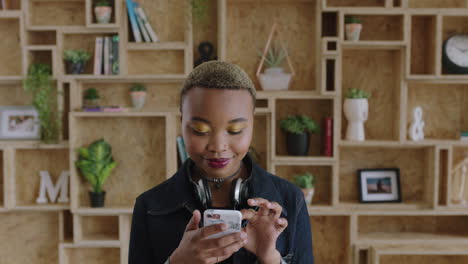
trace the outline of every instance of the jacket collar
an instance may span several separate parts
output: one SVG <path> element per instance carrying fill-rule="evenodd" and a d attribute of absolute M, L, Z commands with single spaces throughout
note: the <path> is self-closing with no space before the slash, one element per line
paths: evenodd
<path fill-rule="evenodd" d="M 193 162 L 189 157 L 184 163 L 177 172 L 168 182 L 166 197 L 164 205 L 161 204 L 162 209 L 179 208 L 184 207 L 192 211 L 200 205 L 196 196 L 194 183 L 191 179 L 190 174 L 190 167 Z M 254 198 L 259 197 L 279 203 L 283 208 L 282 213 L 283 217 L 287 215 L 283 200 L 277 188 L 273 182 L 273 176 L 257 165 L 249 155 L 246 155 L 243 160 L 244 164 L 250 169 L 250 173 L 249 177 L 246 181 L 250 183 L 250 197 Z M 167 197 L 171 197 L 171 199 L 167 199 Z"/>

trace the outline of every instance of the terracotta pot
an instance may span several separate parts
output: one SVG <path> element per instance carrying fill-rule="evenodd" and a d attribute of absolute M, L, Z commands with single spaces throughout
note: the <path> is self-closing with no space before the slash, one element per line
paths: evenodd
<path fill-rule="evenodd" d="M 112 8 L 108 6 L 98 6 L 94 8 L 95 15 L 97 23 L 102 24 L 106 24 L 110 22 L 112 12 Z"/>
<path fill-rule="evenodd" d="M 301 189 L 304 195 L 305 201 L 307 205 L 310 205 L 312 202 L 313 197 L 314 193 L 314 188 L 303 188 Z"/>
<path fill-rule="evenodd" d="M 134 91 L 136 92 L 131 92 L 132 103 L 134 108 L 139 109 L 143 108 L 143 107 L 145 103 L 146 96 L 146 92 L 144 91 Z"/>
<path fill-rule="evenodd" d="M 362 28 L 362 24 L 346 24 L 345 27 L 346 35 L 346 39 L 352 41 L 358 41 L 360 37 L 360 35 Z"/>

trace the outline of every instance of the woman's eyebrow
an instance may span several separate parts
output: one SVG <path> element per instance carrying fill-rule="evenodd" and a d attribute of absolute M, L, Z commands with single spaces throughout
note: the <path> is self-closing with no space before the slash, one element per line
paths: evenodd
<path fill-rule="evenodd" d="M 210 121 L 207 120 L 200 117 L 192 117 L 191 120 L 194 121 L 198 121 L 210 124 Z"/>
<path fill-rule="evenodd" d="M 238 118 L 228 121 L 228 123 L 232 123 L 243 122 L 249 121 L 245 118 Z"/>

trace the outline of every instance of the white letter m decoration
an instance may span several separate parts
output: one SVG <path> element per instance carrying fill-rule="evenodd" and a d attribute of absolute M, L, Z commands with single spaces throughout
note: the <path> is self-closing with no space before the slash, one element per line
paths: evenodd
<path fill-rule="evenodd" d="M 40 171 L 40 176 L 41 180 L 40 185 L 40 191 L 39 196 L 36 201 L 36 203 L 47 203 L 47 199 L 45 194 L 47 190 L 47 193 L 52 204 L 56 199 L 60 190 L 60 197 L 57 201 L 61 203 L 69 202 L 68 193 L 69 171 L 62 171 L 55 186 L 52 183 L 50 175 L 48 171 Z"/>

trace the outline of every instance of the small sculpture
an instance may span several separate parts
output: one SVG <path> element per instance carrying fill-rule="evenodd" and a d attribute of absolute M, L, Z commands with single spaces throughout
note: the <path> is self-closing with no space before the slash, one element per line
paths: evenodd
<path fill-rule="evenodd" d="M 48 195 L 50 202 L 53 203 L 56 201 L 59 192 L 60 192 L 60 196 L 58 200 L 59 203 L 64 203 L 69 202 L 68 192 L 69 186 L 69 178 L 70 174 L 69 171 L 62 171 L 59 177 L 55 186 L 53 185 L 49 171 L 40 171 L 39 174 L 41 179 L 40 184 L 40 192 L 38 198 L 36 199 L 36 203 L 43 204 L 49 203 L 46 196 L 46 191 Z"/>
<path fill-rule="evenodd" d="M 455 204 L 461 205 L 465 205 L 468 203 L 467 202 L 464 196 L 465 192 L 466 182 L 465 184 L 466 179 L 466 175 L 468 170 L 468 157 L 467 157 L 456 165 L 452 171 L 453 187 L 457 186 L 459 186 L 459 189 L 457 194 L 452 199 L 452 203 Z M 453 189 L 455 193 L 455 188 L 453 188 Z"/>
<path fill-rule="evenodd" d="M 214 49 L 213 44 L 209 42 L 201 42 L 198 47 L 199 55 L 200 53 L 200 58 L 195 61 L 195 67 L 205 62 L 213 60 L 217 60 L 217 58 L 215 55 L 213 58 Z"/>
<path fill-rule="evenodd" d="M 417 107 L 413 109 L 413 121 L 410 126 L 409 131 L 409 135 L 411 139 L 411 140 L 416 141 L 423 140 L 424 138 L 424 128 L 425 124 L 423 120 L 422 119 L 422 109 L 421 107 Z"/>

